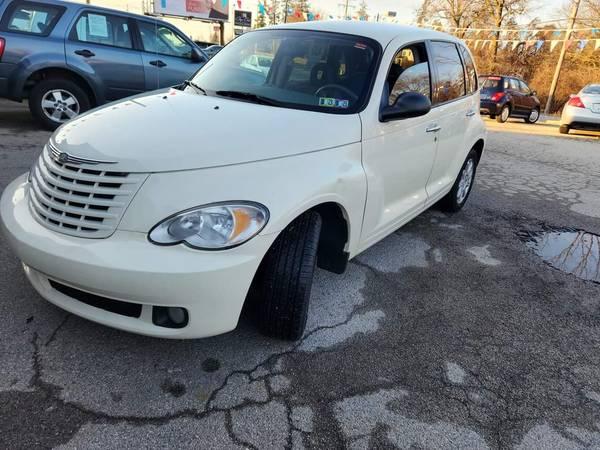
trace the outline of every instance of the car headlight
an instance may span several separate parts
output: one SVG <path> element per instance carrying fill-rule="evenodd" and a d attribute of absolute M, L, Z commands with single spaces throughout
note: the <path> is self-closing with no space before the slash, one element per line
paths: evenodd
<path fill-rule="evenodd" d="M 187 210 L 170 217 L 159 223 L 150 231 L 149 236 L 150 241 L 159 245 L 172 245 L 183 243 L 194 248 L 208 250 L 217 250 L 231 248 L 242 244 L 257 235 L 265 226 L 269 217 L 269 213 L 266 207 L 257 203 L 243 202 L 230 202 L 202 206 Z"/>

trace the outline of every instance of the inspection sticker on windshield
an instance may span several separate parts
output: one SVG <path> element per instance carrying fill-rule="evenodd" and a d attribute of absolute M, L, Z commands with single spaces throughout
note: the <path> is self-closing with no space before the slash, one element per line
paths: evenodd
<path fill-rule="evenodd" d="M 319 106 L 326 107 L 338 108 L 342 108 L 344 109 L 349 107 L 349 100 L 332 98 L 320 97 L 319 100 Z"/>

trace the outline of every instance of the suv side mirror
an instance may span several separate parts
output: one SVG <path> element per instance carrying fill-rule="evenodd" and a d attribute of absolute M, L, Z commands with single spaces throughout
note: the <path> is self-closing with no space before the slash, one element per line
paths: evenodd
<path fill-rule="evenodd" d="M 535 96 L 539 95 L 536 93 L 538 92 L 534 90 L 531 92 L 531 96 Z"/>
<path fill-rule="evenodd" d="M 392 106 L 385 106 L 380 110 L 379 119 L 382 122 L 412 118 L 423 116 L 429 113 L 432 107 L 431 101 L 423 94 L 415 92 L 407 92 L 400 95 Z"/>
<path fill-rule="evenodd" d="M 207 59 L 200 50 L 196 48 L 192 48 L 191 56 L 191 60 L 194 62 L 205 62 Z"/>

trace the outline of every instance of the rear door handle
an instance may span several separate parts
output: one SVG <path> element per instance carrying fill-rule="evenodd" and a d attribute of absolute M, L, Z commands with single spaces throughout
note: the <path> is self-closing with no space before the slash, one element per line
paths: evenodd
<path fill-rule="evenodd" d="M 155 61 L 150 61 L 149 64 L 160 68 L 167 66 L 168 65 L 161 60 L 153 60 Z"/>
<path fill-rule="evenodd" d="M 426 132 L 429 133 L 437 132 L 441 130 L 441 127 L 437 125 L 432 125 L 426 129 Z"/>
<path fill-rule="evenodd" d="M 476 115 L 476 112 L 472 110 L 471 110 L 466 113 L 467 118 L 468 117 L 472 117 Z"/>
<path fill-rule="evenodd" d="M 84 57 L 87 58 L 95 56 L 95 54 L 91 51 L 87 49 L 84 49 L 80 50 L 76 50 L 74 53 L 76 54 Z"/>

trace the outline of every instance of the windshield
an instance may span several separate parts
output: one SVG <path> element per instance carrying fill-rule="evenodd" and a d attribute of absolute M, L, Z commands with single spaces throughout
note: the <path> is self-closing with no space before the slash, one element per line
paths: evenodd
<path fill-rule="evenodd" d="M 488 90 L 499 90 L 501 87 L 502 82 L 502 78 L 500 77 L 480 77 L 479 81 L 480 83 L 481 89 Z"/>
<path fill-rule="evenodd" d="M 583 94 L 596 95 L 600 95 L 600 84 L 595 84 L 597 85 L 589 85 L 584 88 L 582 92 Z"/>
<path fill-rule="evenodd" d="M 194 83 L 202 88 L 210 95 L 225 96 L 242 101 L 261 101 L 275 106 L 345 114 L 358 112 L 365 104 L 375 74 L 381 46 L 368 38 L 324 32 L 282 29 L 278 30 L 263 30 L 244 34 L 225 47 L 199 71 L 193 79 Z"/>

